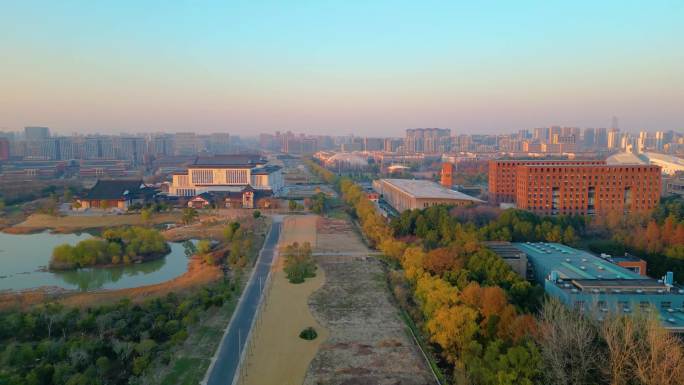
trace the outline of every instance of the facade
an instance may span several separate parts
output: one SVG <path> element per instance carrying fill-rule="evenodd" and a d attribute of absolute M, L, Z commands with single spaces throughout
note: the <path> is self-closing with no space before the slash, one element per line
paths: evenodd
<path fill-rule="evenodd" d="M 437 205 L 444 204 L 464 206 L 481 203 L 481 200 L 459 192 L 445 188 L 436 183 L 426 180 L 392 179 L 380 179 L 373 182 L 373 188 L 377 192 L 398 212 L 402 212 L 406 210 L 421 209 Z"/>
<path fill-rule="evenodd" d="M 557 298 L 567 306 L 595 314 L 600 320 L 603 313 L 612 312 L 631 313 L 639 311 L 657 311 L 664 327 L 674 331 L 684 331 L 684 289 L 675 285 L 673 274 L 668 272 L 661 280 L 645 277 L 610 261 L 609 257 L 604 258 L 557 243 L 536 243 L 526 242 L 509 244 L 526 254 L 530 267 L 530 278 L 543 286 L 547 294 Z"/>
<path fill-rule="evenodd" d="M 453 174 L 455 170 L 455 164 L 448 162 L 443 162 L 441 172 L 440 179 L 440 183 L 443 187 L 447 188 L 451 188 L 453 185 Z"/>
<path fill-rule="evenodd" d="M 284 183 L 281 168 L 273 165 L 266 165 L 266 160 L 257 155 L 225 155 L 210 157 L 199 157 L 188 167 L 186 172 L 174 174 L 172 182 L 169 188 L 169 195 L 191 197 L 207 192 L 232 192 L 236 193 L 248 187 L 257 190 L 262 190 L 277 194 L 282 188 Z"/>
<path fill-rule="evenodd" d="M 517 165 L 515 181 L 515 202 L 518 208 L 532 211 L 540 214 L 551 215 L 563 214 L 594 215 L 604 215 L 612 212 L 625 213 L 650 211 L 658 205 L 661 191 L 661 170 L 659 166 L 636 165 L 588 165 L 584 164 L 574 165 L 528 165 Z"/>
<path fill-rule="evenodd" d="M 415 129 L 407 129 L 405 142 L 406 150 L 411 153 L 441 153 L 448 152 L 451 148 L 451 129 L 431 128 L 417 128 Z"/>
<path fill-rule="evenodd" d="M 530 165 L 545 166 L 578 165 L 604 165 L 606 161 L 598 160 L 521 160 L 490 160 L 488 173 L 489 183 L 489 200 L 491 204 L 510 203 L 516 202 L 516 179 L 518 166 Z"/>

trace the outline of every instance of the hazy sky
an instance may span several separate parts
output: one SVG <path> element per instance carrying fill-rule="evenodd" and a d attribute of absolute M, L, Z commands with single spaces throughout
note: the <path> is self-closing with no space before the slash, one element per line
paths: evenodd
<path fill-rule="evenodd" d="M 325 1 L 259 1 L 132 1 L 0 0 L 0 129 L 19 129 L 26 125 L 46 125 L 61 132 L 224 131 L 241 135 L 287 129 L 316 133 L 374 135 L 401 135 L 408 127 L 447 127 L 458 133 L 504 132 L 545 125 L 609 126 L 611 115 L 619 116 L 621 129 L 684 129 L 684 1 L 459 1 L 399 0 Z"/>

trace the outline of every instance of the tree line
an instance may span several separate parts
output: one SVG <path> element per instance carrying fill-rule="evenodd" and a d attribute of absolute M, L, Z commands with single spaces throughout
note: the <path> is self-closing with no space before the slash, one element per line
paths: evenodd
<path fill-rule="evenodd" d="M 310 168 L 329 183 L 333 183 L 351 207 L 366 237 L 401 269 L 390 274 L 390 281 L 395 297 L 428 338 L 441 361 L 441 366 L 451 371 L 453 383 L 483 385 L 524 384 L 606 384 L 617 385 L 640 384 L 684 384 L 684 355 L 680 344 L 655 318 L 612 315 L 602 323 L 591 317 L 569 309 L 554 300 L 543 300 L 543 289 L 533 286 L 513 272 L 503 260 L 482 246 L 483 240 L 534 241 L 562 242 L 573 245 L 581 242 L 593 229 L 584 217 L 541 217 L 519 210 L 502 211 L 488 207 L 454 208 L 439 206 L 406 212 L 388 224 L 377 212 L 360 187 L 347 178 L 337 176 L 313 162 L 308 162 Z"/>
<path fill-rule="evenodd" d="M 220 283 L 211 287 L 205 287 L 195 294 L 183 298 L 172 294 L 138 304 L 123 300 L 113 305 L 99 306 L 83 310 L 78 308 L 66 308 L 56 303 L 49 303 L 28 311 L 7 311 L 0 313 L 0 384 L 13 385 L 94 385 L 141 384 L 141 378 L 154 359 L 167 364 L 172 356 L 172 348 L 185 340 L 191 327 L 197 323 L 204 311 L 214 307 L 219 307 L 232 298 L 237 287 L 232 284 Z"/>

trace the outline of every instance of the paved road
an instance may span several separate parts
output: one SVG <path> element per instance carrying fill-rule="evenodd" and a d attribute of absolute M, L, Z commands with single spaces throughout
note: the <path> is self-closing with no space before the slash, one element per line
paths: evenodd
<path fill-rule="evenodd" d="M 262 296 L 263 283 L 269 275 L 281 229 L 282 219 L 278 217 L 274 217 L 272 226 L 261 250 L 253 273 L 248 283 L 220 344 L 214 360 L 208 370 L 207 385 L 228 385 L 232 384 L 238 365 L 241 353 L 244 348 L 244 341 L 251 327 L 260 300 Z"/>

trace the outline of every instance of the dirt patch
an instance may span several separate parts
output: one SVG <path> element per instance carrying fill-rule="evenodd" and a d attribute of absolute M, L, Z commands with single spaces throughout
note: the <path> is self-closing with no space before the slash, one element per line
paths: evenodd
<path fill-rule="evenodd" d="M 330 338 L 322 345 L 307 372 L 304 385 L 330 384 L 337 385 L 360 384 L 397 385 L 411 385 L 434 384 L 434 380 L 418 349 L 409 337 L 407 329 L 393 303 L 386 285 L 384 268 L 378 260 L 371 258 L 364 260 L 353 258 L 335 262 L 323 261 L 320 264 L 326 275 L 326 282 L 322 288 L 311 296 L 309 304 L 316 318 L 330 330 Z"/>
<path fill-rule="evenodd" d="M 171 212 L 153 215 L 149 221 L 145 222 L 139 214 L 109 215 L 77 216 L 54 216 L 43 214 L 34 214 L 30 216 L 24 221 L 10 228 L 3 229 L 9 233 L 28 233 L 40 231 L 47 229 L 52 229 L 58 232 L 71 232 L 95 228 L 109 227 L 131 225 L 157 224 L 166 223 L 175 223 L 180 221 L 181 217 L 181 212 Z"/>
<path fill-rule="evenodd" d="M 284 247 L 295 242 L 301 243 L 308 242 L 312 245 L 316 245 L 317 236 L 316 231 L 316 225 L 318 216 L 312 215 L 305 215 L 301 216 L 293 215 L 285 218 L 283 224 L 283 228 L 280 240 L 279 246 Z"/>
<path fill-rule="evenodd" d="M 330 333 L 313 318 L 308 306 L 308 300 L 311 294 L 323 286 L 325 280 L 324 273 L 319 269 L 315 277 L 308 279 L 302 284 L 293 284 L 288 281 L 282 269 L 282 260 L 281 258 L 272 276 L 272 285 L 268 292 L 266 306 L 255 327 L 251 353 L 247 360 L 247 377 L 239 384 L 259 385 L 302 384 L 307 368 L 320 346 Z M 299 334 L 305 327 L 314 327 L 318 335 L 316 339 L 309 341 L 299 338 Z"/>
<path fill-rule="evenodd" d="M 321 253 L 362 253 L 368 250 L 348 220 L 344 220 L 331 218 L 319 218 L 316 225 L 318 233 L 317 241 L 315 251 Z"/>

